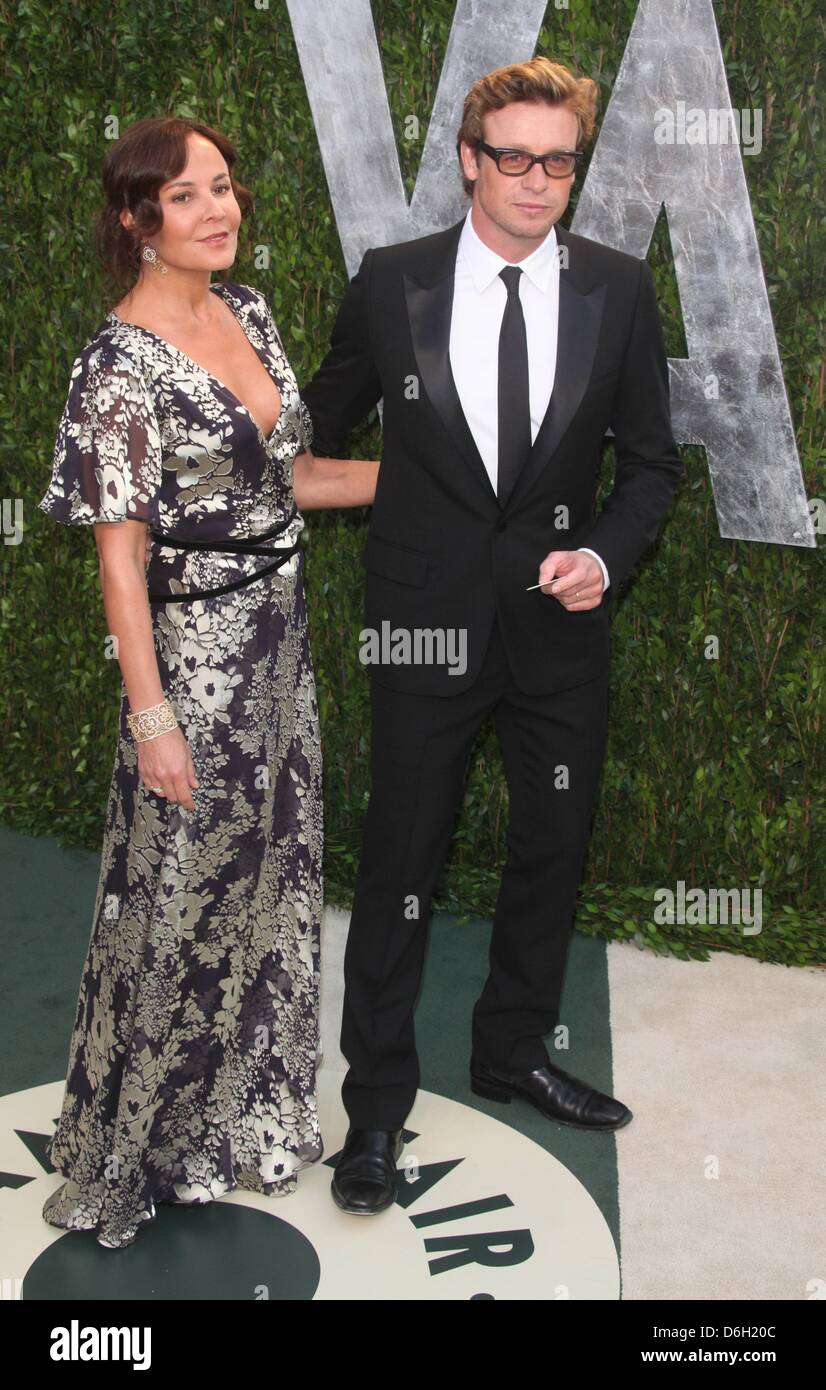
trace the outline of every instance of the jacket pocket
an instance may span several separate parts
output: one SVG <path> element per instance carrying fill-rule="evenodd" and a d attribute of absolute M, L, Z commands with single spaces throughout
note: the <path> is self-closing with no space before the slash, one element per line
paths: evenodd
<path fill-rule="evenodd" d="M 364 563 L 366 570 L 397 582 L 418 587 L 424 586 L 427 577 L 428 559 L 425 554 L 389 541 L 375 534 L 369 534 L 364 553 Z"/>

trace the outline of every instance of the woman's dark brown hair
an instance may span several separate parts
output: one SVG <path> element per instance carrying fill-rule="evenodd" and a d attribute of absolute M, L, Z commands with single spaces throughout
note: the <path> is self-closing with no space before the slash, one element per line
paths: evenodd
<path fill-rule="evenodd" d="M 133 123 L 108 150 L 103 163 L 102 178 L 106 202 L 95 223 L 94 240 L 106 273 L 111 277 L 117 293 L 132 285 L 139 274 L 141 262 L 141 244 L 161 228 L 163 219 L 158 193 L 161 186 L 181 173 L 187 162 L 186 139 L 195 132 L 212 141 L 227 162 L 231 186 L 244 218 L 252 209 L 254 200 L 250 191 L 235 179 L 232 171 L 237 159 L 236 150 L 226 136 L 208 125 L 182 117 L 160 116 L 146 118 Z M 136 222 L 132 231 L 121 224 L 120 214 L 125 208 L 131 211 Z"/>

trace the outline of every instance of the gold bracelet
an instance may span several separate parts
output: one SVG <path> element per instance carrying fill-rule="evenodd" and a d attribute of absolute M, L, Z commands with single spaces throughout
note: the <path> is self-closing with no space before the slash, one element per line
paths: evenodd
<path fill-rule="evenodd" d="M 127 722 L 136 741 L 145 741 L 156 737 L 178 726 L 174 713 L 168 699 L 164 698 L 158 705 L 133 713 L 127 713 Z"/>

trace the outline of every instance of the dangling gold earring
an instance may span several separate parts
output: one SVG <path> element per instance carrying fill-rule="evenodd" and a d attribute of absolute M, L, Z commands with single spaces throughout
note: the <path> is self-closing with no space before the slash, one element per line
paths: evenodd
<path fill-rule="evenodd" d="M 154 268 L 160 270 L 162 274 L 168 273 L 168 269 L 158 256 L 154 248 L 145 242 L 142 252 L 142 259 L 147 262 L 153 265 Z"/>

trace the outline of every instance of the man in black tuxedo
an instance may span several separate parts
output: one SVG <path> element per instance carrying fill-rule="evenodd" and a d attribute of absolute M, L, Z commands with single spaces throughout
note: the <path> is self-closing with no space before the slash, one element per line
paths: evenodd
<path fill-rule="evenodd" d="M 495 718 L 509 790 L 507 854 L 494 916 L 487 980 L 473 1011 L 470 1067 L 473 1092 L 503 1101 L 520 1096 L 553 1120 L 591 1129 L 615 1129 L 632 1118 L 628 1108 L 552 1064 L 543 1038 L 556 1024 L 572 920 L 605 746 L 610 635 L 606 587 L 619 585 L 654 538 L 683 473 L 670 424 L 668 372 L 651 272 L 645 262 L 561 228 L 582 147 L 594 131 L 596 86 L 543 58 L 499 69 L 476 82 L 466 99 L 457 147 L 471 210 L 457 226 L 414 241 L 367 251 L 339 309 L 329 352 L 302 396 L 312 416 L 318 454 L 337 454 L 351 429 L 383 397 L 384 446 L 365 554 L 367 631 L 373 633 L 371 791 L 347 945 L 341 1047 L 350 1065 L 341 1092 L 350 1123 L 333 1179 L 332 1195 L 343 1211 L 374 1214 L 393 1203 L 403 1123 L 414 1102 L 420 1075 L 413 1026 L 432 893 L 448 849 L 472 744 L 488 714 Z M 600 447 L 609 426 L 616 436 L 614 490 L 594 515 Z"/>

